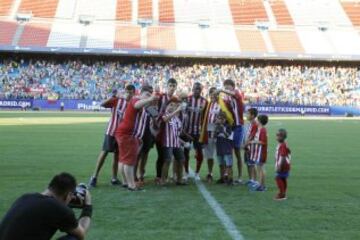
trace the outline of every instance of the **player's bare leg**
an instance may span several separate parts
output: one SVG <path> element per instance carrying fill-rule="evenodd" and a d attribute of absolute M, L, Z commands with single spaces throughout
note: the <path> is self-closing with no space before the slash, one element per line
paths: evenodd
<path fill-rule="evenodd" d="M 227 184 L 229 185 L 233 184 L 233 171 L 232 166 L 228 166 L 226 167 L 226 171 L 225 175 L 227 175 Z"/>
<path fill-rule="evenodd" d="M 96 165 L 95 170 L 91 178 L 90 177 L 89 186 L 92 187 L 96 187 L 97 181 L 98 176 L 101 169 L 103 165 L 108 154 L 108 152 L 106 151 L 101 151 L 97 159 L 97 161 Z"/>
<path fill-rule="evenodd" d="M 260 186 L 259 186 L 257 190 L 260 191 L 265 191 L 266 187 L 265 189 L 265 172 L 264 165 L 262 164 L 260 165 L 258 165 L 257 168 L 259 179 Z"/>
<path fill-rule="evenodd" d="M 144 180 L 144 178 L 146 170 L 146 165 L 148 157 L 149 152 L 145 152 L 147 153 L 142 153 L 140 154 L 139 171 L 139 180 L 143 182 Z"/>
<path fill-rule="evenodd" d="M 96 178 L 98 178 L 99 173 L 103 165 L 108 154 L 108 152 L 106 151 L 101 151 L 98 157 L 95 170 L 93 176 Z"/>
<path fill-rule="evenodd" d="M 176 173 L 176 178 L 177 176 L 176 183 L 178 185 L 184 185 L 184 183 L 182 181 L 183 165 L 182 161 L 179 162 L 175 161 L 177 162 L 176 166 L 177 164 Z"/>

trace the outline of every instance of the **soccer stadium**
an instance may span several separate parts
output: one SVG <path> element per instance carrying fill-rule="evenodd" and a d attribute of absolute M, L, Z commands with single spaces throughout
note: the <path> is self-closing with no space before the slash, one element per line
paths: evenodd
<path fill-rule="evenodd" d="M 95 240 L 136 239 L 173 240 L 318 239 L 360 239 L 359 173 L 360 119 L 360 0 L 0 0 L 0 240 L 41 240 L 50 239 L 73 240 L 88 239 Z"/>

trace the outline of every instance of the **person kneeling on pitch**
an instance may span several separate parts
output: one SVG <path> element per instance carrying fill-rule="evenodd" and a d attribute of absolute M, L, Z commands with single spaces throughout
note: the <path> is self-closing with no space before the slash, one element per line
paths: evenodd
<path fill-rule="evenodd" d="M 92 214 L 91 195 L 83 184 L 76 187 L 76 181 L 74 177 L 68 173 L 61 173 L 53 177 L 53 178 L 44 192 L 40 193 L 31 193 L 25 194 L 16 200 L 12 206 L 5 215 L 0 224 L 0 240 L 44 240 L 51 239 L 57 230 L 67 233 L 67 235 L 58 239 L 63 240 L 75 240 L 84 239 L 86 233 L 89 228 Z M 72 209 L 68 206 L 82 208 L 81 217 L 77 220 Z"/>

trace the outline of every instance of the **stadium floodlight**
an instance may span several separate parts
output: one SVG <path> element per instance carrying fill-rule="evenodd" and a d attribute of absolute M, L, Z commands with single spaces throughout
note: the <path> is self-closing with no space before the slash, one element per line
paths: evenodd
<path fill-rule="evenodd" d="M 153 20 L 151 19 L 138 19 L 138 23 L 141 27 L 145 27 L 149 26 L 153 24 Z"/>
<path fill-rule="evenodd" d="M 16 20 L 22 22 L 30 21 L 30 20 L 32 17 L 32 13 L 30 12 L 26 13 L 17 13 L 16 16 Z"/>
<path fill-rule="evenodd" d="M 210 21 L 208 20 L 199 20 L 198 25 L 199 27 L 204 29 L 205 28 L 209 28 L 210 26 Z"/>
<path fill-rule="evenodd" d="M 81 24 L 88 25 L 94 22 L 95 17 L 92 15 L 80 15 L 79 17 L 79 21 Z"/>
<path fill-rule="evenodd" d="M 255 24 L 257 28 L 257 29 L 262 30 L 268 30 L 269 28 L 269 24 L 270 26 L 269 22 L 257 21 L 256 20 Z"/>

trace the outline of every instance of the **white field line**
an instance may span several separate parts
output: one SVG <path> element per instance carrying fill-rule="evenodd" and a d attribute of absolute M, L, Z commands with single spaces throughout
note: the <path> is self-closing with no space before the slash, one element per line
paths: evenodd
<path fill-rule="evenodd" d="M 198 189 L 217 217 L 221 222 L 225 228 L 226 230 L 233 240 L 243 240 L 244 238 L 232 220 L 226 213 L 221 206 L 207 189 L 201 181 L 195 181 L 195 183 Z M 190 169 L 192 175 L 193 174 L 194 174 L 193 170 Z"/>

